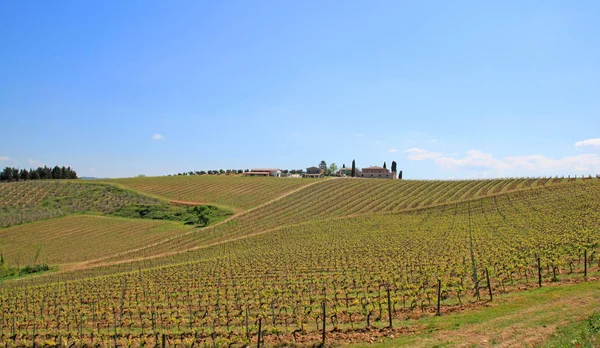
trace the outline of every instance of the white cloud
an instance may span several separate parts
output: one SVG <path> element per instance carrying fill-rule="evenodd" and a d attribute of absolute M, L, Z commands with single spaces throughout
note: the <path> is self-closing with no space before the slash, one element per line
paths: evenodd
<path fill-rule="evenodd" d="M 33 159 L 28 159 L 28 164 L 34 168 L 41 167 L 45 165 L 42 161 Z"/>
<path fill-rule="evenodd" d="M 395 153 L 399 150 L 393 148 L 391 149 L 390 149 L 387 151 L 391 153 Z"/>
<path fill-rule="evenodd" d="M 0 156 L 0 160 L 5 161 L 9 160 L 9 157 L 7 156 Z"/>
<path fill-rule="evenodd" d="M 416 161 L 430 159 L 434 159 L 442 157 L 442 153 L 433 152 L 429 152 L 429 151 L 417 148 L 411 148 L 404 151 L 404 152 L 409 154 L 408 157 L 409 160 L 414 160 Z"/>
<path fill-rule="evenodd" d="M 589 139 L 577 142 L 573 145 L 579 150 L 581 150 L 585 147 L 600 147 L 600 138 L 595 138 L 593 139 Z"/>
<path fill-rule="evenodd" d="M 154 140 L 163 140 L 165 139 L 163 135 L 157 133 L 153 135 L 152 138 Z"/>
<path fill-rule="evenodd" d="M 412 148 L 404 151 L 409 154 L 408 159 L 413 161 L 432 160 L 440 167 L 453 170 L 460 169 L 477 169 L 484 170 L 484 176 L 488 176 L 492 173 L 499 175 L 526 175 L 530 174 L 543 175 L 593 174 L 600 173 L 600 156 L 596 154 L 583 154 L 555 159 L 540 155 L 507 156 L 501 159 L 497 158 L 490 154 L 475 150 L 468 151 L 464 157 L 453 156 L 447 156 L 440 153 L 425 150 L 417 148 Z"/>

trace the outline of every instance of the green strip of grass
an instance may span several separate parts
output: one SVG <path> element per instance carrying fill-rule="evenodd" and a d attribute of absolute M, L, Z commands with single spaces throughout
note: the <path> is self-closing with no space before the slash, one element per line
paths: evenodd
<path fill-rule="evenodd" d="M 519 346 L 538 346 L 542 344 L 546 347 L 576 347 L 570 343 L 574 340 L 582 341 L 581 347 L 598 347 L 598 334 L 593 335 L 586 331 L 591 319 L 595 325 L 600 326 L 597 312 L 600 307 L 600 285 L 597 280 L 575 284 L 569 284 L 557 286 L 548 286 L 533 290 L 511 293 L 496 297 L 494 302 L 484 307 L 468 310 L 464 312 L 436 317 L 431 316 L 416 320 L 397 321 L 394 326 L 415 329 L 415 334 L 401 334 L 371 344 L 366 343 L 356 344 L 351 347 L 388 348 L 386 347 L 442 347 L 465 346 L 494 346 L 500 344 Z"/>

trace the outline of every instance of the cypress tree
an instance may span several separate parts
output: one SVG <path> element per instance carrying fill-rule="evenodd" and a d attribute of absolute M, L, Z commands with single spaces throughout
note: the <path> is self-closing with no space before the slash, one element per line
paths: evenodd
<path fill-rule="evenodd" d="M 396 172 L 397 168 L 397 165 L 395 161 L 392 161 L 391 167 L 391 171 L 394 172 Z"/>
<path fill-rule="evenodd" d="M 403 174 L 401 169 L 398 176 L 398 179 L 402 180 L 402 176 Z"/>
<path fill-rule="evenodd" d="M 355 160 L 353 160 L 352 163 L 351 176 L 354 177 L 355 177 L 355 173 L 356 169 L 355 164 Z"/>
<path fill-rule="evenodd" d="M 387 169 L 386 163 L 384 160 L 383 168 L 386 169 Z"/>

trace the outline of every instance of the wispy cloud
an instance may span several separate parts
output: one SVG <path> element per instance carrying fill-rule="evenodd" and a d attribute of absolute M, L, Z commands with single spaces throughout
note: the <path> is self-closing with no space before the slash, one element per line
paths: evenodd
<path fill-rule="evenodd" d="M 153 135 L 152 138 L 154 140 L 163 140 L 165 139 L 163 135 L 157 133 Z"/>
<path fill-rule="evenodd" d="M 592 174 L 600 172 L 600 156 L 596 154 L 583 154 L 555 159 L 541 155 L 508 156 L 503 158 L 496 158 L 491 154 L 476 150 L 471 150 L 467 152 L 465 156 L 447 156 L 438 152 L 432 152 L 422 149 L 414 148 L 403 151 L 408 154 L 408 159 L 414 161 L 431 160 L 439 166 L 448 169 L 478 169 L 487 171 L 491 170 L 500 175 L 504 175 L 517 174 L 521 175 L 526 173 L 548 175 L 577 173 L 586 174 Z"/>
<path fill-rule="evenodd" d="M 594 139 L 589 139 L 577 142 L 573 145 L 579 150 L 583 150 L 583 148 L 590 147 L 599 147 L 600 149 L 600 138 L 592 138 Z"/>
<path fill-rule="evenodd" d="M 42 161 L 34 159 L 28 159 L 28 161 L 29 165 L 35 168 L 37 167 L 41 167 L 45 165 Z"/>
<path fill-rule="evenodd" d="M 399 152 L 398 151 L 398 150 L 394 148 L 392 148 L 388 150 L 388 152 L 393 153 Z"/>
<path fill-rule="evenodd" d="M 5 161 L 9 160 L 9 157 L 7 156 L 0 156 L 0 160 Z"/>
<path fill-rule="evenodd" d="M 436 159 L 442 157 L 442 154 L 437 152 L 429 152 L 429 151 L 417 148 L 411 148 L 404 151 L 406 153 L 408 153 L 408 159 L 417 161 L 421 160 L 432 159 Z"/>

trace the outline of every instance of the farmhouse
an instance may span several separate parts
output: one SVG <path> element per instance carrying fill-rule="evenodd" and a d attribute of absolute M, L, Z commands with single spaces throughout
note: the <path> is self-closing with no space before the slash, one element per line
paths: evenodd
<path fill-rule="evenodd" d="M 324 170 L 320 169 L 322 168 L 314 167 L 310 167 L 306 169 L 306 173 L 303 174 L 303 177 L 306 178 L 322 178 L 324 175 Z"/>
<path fill-rule="evenodd" d="M 281 171 L 280 169 L 272 168 L 254 168 L 250 171 L 244 173 L 244 176 L 265 176 L 280 177 L 281 175 Z"/>
<path fill-rule="evenodd" d="M 377 178 L 394 179 L 395 177 L 395 173 L 391 172 L 387 169 L 382 167 L 376 166 L 370 166 L 372 167 L 362 168 L 362 170 L 359 174 L 355 175 L 358 177 L 369 178 Z"/>

